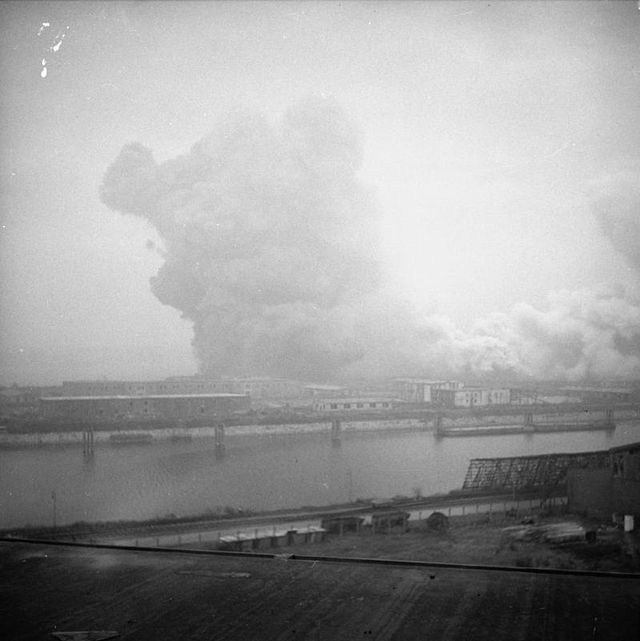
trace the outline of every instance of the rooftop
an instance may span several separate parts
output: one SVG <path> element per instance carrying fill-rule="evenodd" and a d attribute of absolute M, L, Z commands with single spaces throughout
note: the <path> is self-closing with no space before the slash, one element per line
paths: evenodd
<path fill-rule="evenodd" d="M 96 401 L 115 400 L 168 399 L 172 399 L 225 398 L 245 398 L 247 394 L 227 393 L 203 393 L 199 394 L 170 394 L 148 395 L 117 395 L 95 396 L 68 396 L 42 397 L 41 400 L 48 402 L 75 401 Z"/>
<path fill-rule="evenodd" d="M 53 632 L 110 630 L 117 632 L 121 640 L 156 641 L 221 639 L 243 641 L 250 639 L 311 639 L 321 641 L 345 641 L 355 639 L 511 640 L 558 639 L 631 639 L 640 637 L 640 583 L 639 579 L 580 575 L 567 571 L 510 571 L 422 565 L 417 563 L 358 560 L 297 560 L 288 555 L 167 551 L 120 550 L 113 548 L 57 546 L 0 541 L 0 591 L 3 595 L 3 615 L 0 621 L 0 636 L 25 641 L 47 639 Z"/>

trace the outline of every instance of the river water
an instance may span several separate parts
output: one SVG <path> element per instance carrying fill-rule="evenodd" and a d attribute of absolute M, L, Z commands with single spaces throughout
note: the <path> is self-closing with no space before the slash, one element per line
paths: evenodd
<path fill-rule="evenodd" d="M 640 420 L 620 422 L 614 432 L 594 431 L 549 434 L 454 437 L 437 439 L 431 432 L 417 431 L 377 432 L 343 432 L 341 445 L 332 444 L 328 433 L 269 435 L 225 435 L 226 456 L 216 458 L 213 438 L 195 438 L 191 441 L 162 441 L 121 446 L 98 442 L 93 459 L 84 460 L 81 444 L 8 450 L 0 450 L 0 528 L 39 525 L 62 524 L 83 520 L 92 521 L 149 518 L 168 515 L 184 516 L 228 506 L 259 510 L 330 504 L 363 498 L 440 493 L 461 487 L 470 458 L 589 451 L 608 448 L 640 440 Z"/>

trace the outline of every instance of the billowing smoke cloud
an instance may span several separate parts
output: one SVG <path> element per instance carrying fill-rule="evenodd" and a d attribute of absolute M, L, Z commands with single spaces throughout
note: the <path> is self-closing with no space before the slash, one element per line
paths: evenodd
<path fill-rule="evenodd" d="M 364 376 L 423 375 L 430 376 L 525 376 L 571 380 L 640 375 L 640 307 L 619 293 L 604 291 L 559 292 L 550 297 L 547 312 L 522 303 L 507 314 L 497 314 L 477 322 L 470 332 L 462 333 L 441 317 L 421 318 L 386 292 L 378 255 L 377 231 L 379 217 L 374 196 L 357 179 L 363 153 L 359 131 L 332 101 L 311 98 L 291 108 L 276 127 L 250 113 L 229 117 L 185 155 L 158 165 L 149 149 L 136 143 L 125 146 L 104 177 L 100 196 L 110 208 L 147 219 L 162 236 L 165 262 L 150 284 L 159 301 L 174 307 L 194 324 L 193 344 L 203 372 L 212 375 L 267 375 L 319 381 Z M 618 248 L 638 266 L 638 192 L 626 183 L 605 189 L 595 203 L 602 226 Z"/>
<path fill-rule="evenodd" d="M 137 143 L 127 145 L 106 173 L 100 196 L 110 208 L 144 217 L 152 223 L 163 238 L 166 261 L 150 285 L 159 300 L 180 310 L 194 325 L 194 348 L 205 372 L 218 375 L 261 374 L 320 380 L 357 372 L 418 361 L 407 332 L 414 336 L 430 329 L 417 330 L 381 292 L 381 274 L 377 256 L 378 213 L 373 195 L 359 182 L 356 175 L 363 157 L 359 131 L 332 101 L 311 98 L 289 110 L 276 128 L 252 114 L 230 117 L 185 156 L 157 165 L 150 150 Z"/>
<path fill-rule="evenodd" d="M 541 311 L 527 304 L 519 304 L 508 314 L 497 314 L 478 322 L 469 335 L 458 338 L 455 352 L 461 360 L 460 366 L 469 367 L 472 372 L 512 373 L 536 378 L 569 380 L 571 381 L 637 377 L 640 373 L 640 305 L 625 297 L 623 292 L 600 288 L 596 290 L 563 291 L 549 294 L 547 311 Z"/>

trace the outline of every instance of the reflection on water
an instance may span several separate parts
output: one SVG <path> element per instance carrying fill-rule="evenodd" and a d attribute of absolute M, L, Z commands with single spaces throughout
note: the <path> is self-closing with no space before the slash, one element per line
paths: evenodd
<path fill-rule="evenodd" d="M 329 433 L 257 436 L 226 435 L 226 457 L 216 457 L 214 438 L 122 446 L 96 444 L 94 459 L 84 459 L 81 444 L 72 446 L 0 451 L 0 528 L 53 523 L 53 490 L 56 494 L 56 519 L 58 524 L 87 520 L 145 519 L 170 514 L 182 516 L 228 506 L 259 510 L 327 504 L 361 498 L 438 493 L 461 487 L 470 458 L 597 450 L 640 440 L 640 422 L 620 424 L 615 432 L 578 432 L 562 434 L 511 435 L 436 439 L 430 432 L 343 433 L 340 447 L 332 444 Z"/>

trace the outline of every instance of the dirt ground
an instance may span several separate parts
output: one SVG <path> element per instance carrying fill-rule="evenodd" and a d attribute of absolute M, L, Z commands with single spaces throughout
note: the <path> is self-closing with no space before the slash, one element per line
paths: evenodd
<path fill-rule="evenodd" d="M 509 566 L 568 569 L 573 570 L 595 570 L 609 572 L 640 572 L 637 555 L 633 556 L 622 532 L 607 528 L 600 529 L 601 523 L 569 515 L 561 516 L 537 517 L 533 529 L 555 524 L 572 523 L 579 524 L 586 530 L 597 531 L 595 542 L 577 541 L 560 544 L 552 544 L 539 540 L 517 540 L 513 532 L 521 523 L 522 517 L 508 518 L 470 515 L 450 519 L 448 529 L 441 532 L 430 530 L 425 522 L 411 523 L 409 532 L 403 534 L 397 530 L 391 533 L 373 535 L 369 532 L 330 537 L 324 542 L 316 544 L 303 544 L 283 548 L 283 552 L 305 555 L 346 556 Z M 635 537 L 636 546 L 640 542 Z"/>

